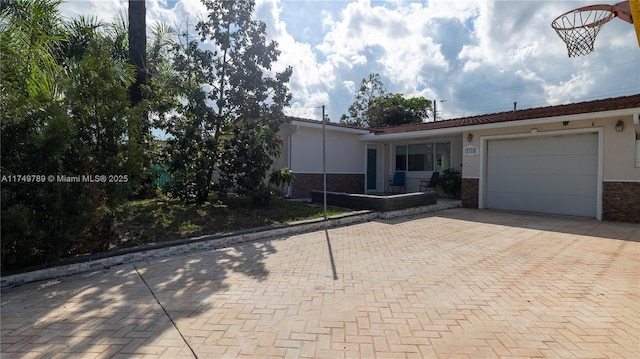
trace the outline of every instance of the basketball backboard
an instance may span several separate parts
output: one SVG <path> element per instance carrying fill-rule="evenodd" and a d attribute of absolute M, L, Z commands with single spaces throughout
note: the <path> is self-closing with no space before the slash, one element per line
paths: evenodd
<path fill-rule="evenodd" d="M 639 47 L 640 45 L 640 0 L 628 0 L 629 5 L 630 7 L 630 11 L 634 27 L 635 27 L 635 31 Z"/>

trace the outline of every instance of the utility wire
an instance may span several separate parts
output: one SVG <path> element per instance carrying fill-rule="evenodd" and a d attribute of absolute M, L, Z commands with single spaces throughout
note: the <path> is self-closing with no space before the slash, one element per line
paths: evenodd
<path fill-rule="evenodd" d="M 471 116 L 479 114 L 510 111 L 513 107 L 513 102 L 502 102 L 484 106 L 474 106 L 463 111 L 455 111 L 447 112 L 447 118 L 453 118 Z M 622 96 L 640 93 L 640 86 L 630 86 L 628 87 L 621 87 L 613 89 L 608 89 L 592 92 L 587 95 L 574 98 L 571 102 L 580 102 L 601 99 L 607 97 L 613 97 Z M 517 101 L 517 108 L 520 109 L 543 107 L 549 106 L 548 102 L 540 101 L 525 101 Z"/>
<path fill-rule="evenodd" d="M 595 90 L 586 95 L 576 98 L 572 101 L 580 102 L 598 99 L 604 97 L 612 97 L 640 93 L 640 85 L 629 86 Z M 513 102 L 493 103 L 483 106 L 475 106 L 462 111 L 447 112 L 447 117 L 452 118 L 456 118 L 475 115 L 484 113 L 508 111 L 512 108 Z M 546 82 L 550 82 L 565 79 L 570 79 L 582 75 L 599 71 L 610 70 L 608 69 L 630 65 L 636 65 L 640 63 L 640 59 L 629 61 L 589 70 L 583 71 L 577 73 L 539 80 Z M 534 86 L 540 86 L 539 82 L 507 87 L 489 91 L 457 97 L 450 98 L 448 102 L 453 103 L 460 100 L 489 95 L 512 90 Z M 548 106 L 548 103 L 540 101 L 518 101 L 518 108 L 531 108 Z"/>
<path fill-rule="evenodd" d="M 580 75 L 598 71 L 606 70 L 612 68 L 632 64 L 640 64 L 640 59 L 636 60 L 615 64 L 604 67 L 582 71 L 580 72 L 562 76 L 545 79 L 540 79 L 541 81 L 548 82 L 564 79 L 569 79 Z M 493 93 L 504 92 L 504 91 L 533 86 L 537 85 L 539 83 L 529 83 L 520 85 L 501 88 L 496 90 L 486 91 L 479 93 L 457 97 L 451 98 L 452 101 L 464 99 L 473 97 L 482 96 Z"/>

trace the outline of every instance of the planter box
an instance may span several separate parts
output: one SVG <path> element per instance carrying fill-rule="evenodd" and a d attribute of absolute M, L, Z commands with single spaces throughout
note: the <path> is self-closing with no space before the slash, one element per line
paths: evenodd
<path fill-rule="evenodd" d="M 434 190 L 433 192 L 418 192 L 402 194 L 384 196 L 331 192 L 327 192 L 327 205 L 353 209 L 365 209 L 386 212 L 399 210 L 409 208 L 435 204 L 437 203 L 437 194 Z M 323 191 L 317 191 L 313 190 L 311 193 L 313 203 L 323 203 Z"/>

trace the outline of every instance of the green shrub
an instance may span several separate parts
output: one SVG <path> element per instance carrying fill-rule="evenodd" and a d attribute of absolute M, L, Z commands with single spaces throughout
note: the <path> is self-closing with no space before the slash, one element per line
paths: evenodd
<path fill-rule="evenodd" d="M 269 183 L 279 188 L 282 194 L 285 195 L 285 191 L 284 188 L 291 185 L 295 179 L 295 175 L 293 171 L 286 167 L 281 168 L 281 169 L 273 171 L 270 176 Z"/>
<path fill-rule="evenodd" d="M 264 206 L 269 205 L 274 197 L 275 193 L 273 189 L 267 186 L 261 186 L 249 192 L 248 195 L 251 199 L 253 205 L 260 206 Z"/>
<path fill-rule="evenodd" d="M 439 185 L 442 189 L 444 193 L 452 197 L 460 198 L 461 192 L 461 187 L 462 181 L 460 172 L 453 169 L 449 169 L 442 171 L 439 180 Z"/>

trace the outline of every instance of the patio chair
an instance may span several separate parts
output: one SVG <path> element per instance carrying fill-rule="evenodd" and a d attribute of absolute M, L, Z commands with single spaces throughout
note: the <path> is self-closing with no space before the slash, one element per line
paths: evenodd
<path fill-rule="evenodd" d="M 440 173 L 436 171 L 435 170 L 432 174 L 431 178 L 428 180 L 421 180 L 418 189 L 419 192 L 425 191 L 430 188 L 436 189 L 436 186 L 438 182 Z"/>
<path fill-rule="evenodd" d="M 388 186 L 389 188 L 389 192 L 392 193 L 394 188 L 395 187 L 404 188 L 404 192 L 406 193 L 405 178 L 405 172 L 400 171 L 396 171 L 394 174 L 393 179 L 390 179 L 389 182 Z"/>

